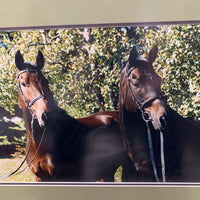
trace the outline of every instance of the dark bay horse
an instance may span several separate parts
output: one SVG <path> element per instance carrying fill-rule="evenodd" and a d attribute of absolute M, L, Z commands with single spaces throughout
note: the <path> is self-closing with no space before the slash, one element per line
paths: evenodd
<path fill-rule="evenodd" d="M 154 46 L 149 53 L 146 58 L 139 57 L 135 46 L 131 52 L 127 63 L 121 72 L 120 89 L 120 123 L 127 154 L 129 157 L 129 163 L 123 166 L 123 181 L 132 181 L 153 182 L 157 181 L 178 182 L 200 182 L 200 127 L 198 122 L 190 121 L 182 117 L 176 112 L 164 103 L 161 93 L 161 78 L 157 75 L 152 66 L 153 63 L 157 55 L 157 46 Z"/>
<path fill-rule="evenodd" d="M 41 70 L 44 66 L 44 59 L 43 55 L 39 50 L 36 60 L 36 64 L 26 63 L 23 58 L 19 50 L 15 56 L 15 62 L 18 73 L 17 77 L 19 97 L 19 103 L 22 109 L 28 138 L 26 147 L 27 163 L 31 170 L 35 175 L 37 181 L 76 181 L 80 182 L 85 181 L 89 182 L 101 180 L 108 181 L 113 181 L 115 171 L 121 164 L 124 157 L 123 143 L 119 126 L 119 119 L 118 112 L 104 112 L 83 118 L 75 119 L 65 113 L 65 111 L 58 107 L 48 86 L 48 82 L 41 72 Z"/>

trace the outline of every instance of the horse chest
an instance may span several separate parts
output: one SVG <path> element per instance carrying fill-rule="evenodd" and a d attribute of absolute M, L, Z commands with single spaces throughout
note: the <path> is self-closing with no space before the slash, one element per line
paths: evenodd
<path fill-rule="evenodd" d="M 127 130 L 127 138 L 130 143 L 131 148 L 134 155 L 137 159 L 138 160 L 142 163 L 144 161 L 149 161 L 149 154 L 148 139 L 147 135 L 146 130 L 147 129 L 143 128 L 145 126 L 140 126 L 139 124 L 131 122 L 130 122 L 126 124 Z"/>
<path fill-rule="evenodd" d="M 42 180 L 47 180 L 54 175 L 54 169 L 55 167 L 52 160 L 52 156 L 50 154 L 46 153 L 42 155 L 41 154 L 37 155 L 31 164 L 30 169 L 31 167 L 31 170 L 36 176 Z"/>
<path fill-rule="evenodd" d="M 143 121 L 137 121 L 139 120 L 129 118 L 126 122 L 127 138 L 130 143 L 131 148 L 133 155 L 137 162 L 138 167 L 137 171 L 136 180 L 139 181 L 155 181 L 151 159 L 150 154 L 150 153 L 147 130 L 145 125 Z M 152 137 L 153 149 L 156 163 L 160 164 L 160 146 L 159 133 L 158 135 L 156 131 L 155 133 L 152 133 Z M 161 169 L 160 165 L 156 167 L 159 168 L 158 173 L 160 174 Z"/>

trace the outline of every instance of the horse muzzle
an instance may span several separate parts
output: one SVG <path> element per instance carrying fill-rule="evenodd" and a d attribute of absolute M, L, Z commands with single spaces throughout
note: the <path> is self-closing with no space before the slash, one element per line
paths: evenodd
<path fill-rule="evenodd" d="M 162 131 L 166 129 L 167 125 L 167 123 L 166 116 L 161 116 L 160 118 L 160 122 L 161 126 L 159 130 L 163 130 Z"/>
<path fill-rule="evenodd" d="M 38 123 L 41 128 L 45 127 L 45 126 L 47 122 L 47 114 L 48 113 L 44 112 L 38 115 L 36 114 L 37 119 Z"/>
<path fill-rule="evenodd" d="M 157 99 L 152 102 L 151 106 L 144 109 L 143 119 L 146 121 L 150 121 L 152 124 L 155 130 L 165 130 L 167 126 L 167 108 L 163 101 L 161 99 Z"/>

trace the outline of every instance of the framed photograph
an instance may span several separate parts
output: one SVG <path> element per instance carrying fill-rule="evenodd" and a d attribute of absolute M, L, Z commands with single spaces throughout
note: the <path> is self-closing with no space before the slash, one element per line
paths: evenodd
<path fill-rule="evenodd" d="M 199 13 L 195 10 L 197 2 L 184 4 L 183 10 L 193 9 L 192 16 L 177 12 L 177 16 L 168 16 L 169 12 L 176 11 L 180 4 L 176 2 L 173 7 L 165 1 L 162 6 L 155 1 L 145 7 L 131 0 L 124 2 L 110 2 L 106 1 L 98 2 L 99 7 L 90 2 L 57 2 L 53 0 L 46 2 L 26 2 L 22 0 L 16 4 L 12 16 L 17 15 L 16 20 L 11 17 L 5 18 L 13 4 L 5 3 L 2 13 L 2 23 L 0 29 L 0 55 L 1 59 L 0 68 L 1 72 L 0 91 L 0 125 L 1 129 L 0 140 L 0 189 L 6 198 L 20 198 L 24 197 L 49 199 L 69 197 L 86 199 L 119 198 L 161 198 L 161 193 L 164 200 L 173 197 L 184 199 L 186 192 L 191 197 L 199 195 L 199 186 L 200 180 L 199 165 L 200 99 L 199 56 L 200 28 Z M 110 9 L 114 7 L 111 16 Z M 37 9 L 38 15 L 33 14 Z"/>

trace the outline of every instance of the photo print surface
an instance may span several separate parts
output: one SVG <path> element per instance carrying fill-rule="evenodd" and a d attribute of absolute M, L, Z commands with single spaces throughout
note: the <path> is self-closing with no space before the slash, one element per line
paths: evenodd
<path fill-rule="evenodd" d="M 200 71 L 199 60 L 200 24 L 180 24 L 178 25 L 151 25 L 131 26 L 121 25 L 117 27 L 108 26 L 100 27 L 60 28 L 1 30 L 0 35 L 0 95 L 1 99 L 0 104 L 0 164 L 1 168 L 0 177 L 0 182 L 53 182 L 130 183 L 181 183 L 200 182 L 199 168 L 200 164 L 199 152 L 200 136 Z"/>

